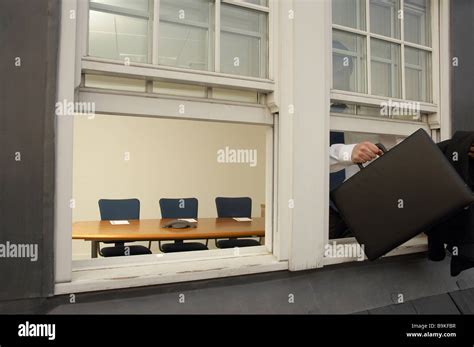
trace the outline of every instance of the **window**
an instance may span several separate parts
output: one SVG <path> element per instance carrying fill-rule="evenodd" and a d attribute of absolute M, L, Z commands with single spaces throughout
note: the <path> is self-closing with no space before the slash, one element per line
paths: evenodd
<path fill-rule="evenodd" d="M 433 85 L 438 79 L 438 72 L 433 65 L 440 59 L 438 43 L 439 22 L 436 21 L 440 11 L 437 0 L 332 0 L 332 49 L 333 81 L 331 95 L 330 120 L 330 144 L 340 143 L 351 144 L 367 141 L 384 144 L 389 150 L 421 127 L 436 138 L 439 116 L 438 100 L 440 100 L 439 86 Z M 356 245 L 356 241 L 335 211 L 330 208 L 328 239 L 339 244 Z M 330 190 L 334 188 L 359 171 L 357 165 L 350 165 L 339 171 L 330 173 Z M 393 251 L 392 255 L 425 250 L 426 243 L 424 237 L 417 237 Z M 342 260 L 327 259 L 325 264 L 337 264 Z M 345 261 L 352 261 L 349 256 Z"/>
<path fill-rule="evenodd" d="M 261 78 L 266 78 L 268 74 L 268 17 L 269 9 L 267 0 L 240 1 L 220 0 L 161 0 L 157 1 L 145 0 L 130 1 L 124 0 L 90 0 L 89 25 L 89 56 L 140 63 L 153 63 L 159 65 L 185 69 L 220 72 L 228 74 Z M 216 28 L 216 23 L 220 23 L 220 27 Z M 155 9 L 152 3 L 157 4 Z"/>
<path fill-rule="evenodd" d="M 333 89 L 337 90 L 361 93 L 371 95 L 432 103 L 432 64 L 430 0 L 332 0 L 333 24 Z"/>
<path fill-rule="evenodd" d="M 121 0 L 91 0 L 90 5 L 89 28 L 89 54 L 93 56 L 112 59 L 143 63 L 149 62 L 149 57 L 148 42 L 150 23 L 150 9 L 148 0 L 129 1 Z"/>

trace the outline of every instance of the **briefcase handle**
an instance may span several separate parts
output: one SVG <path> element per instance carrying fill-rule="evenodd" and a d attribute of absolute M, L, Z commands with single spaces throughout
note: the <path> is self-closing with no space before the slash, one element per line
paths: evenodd
<path fill-rule="evenodd" d="M 385 154 L 387 152 L 388 152 L 385 146 L 381 143 L 376 143 L 375 145 Z M 363 168 L 364 170 L 364 166 L 360 163 L 357 164 L 361 171 Z"/>

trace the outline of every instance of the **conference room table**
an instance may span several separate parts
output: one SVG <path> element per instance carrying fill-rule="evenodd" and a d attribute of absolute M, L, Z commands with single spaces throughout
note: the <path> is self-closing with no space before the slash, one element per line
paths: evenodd
<path fill-rule="evenodd" d="M 72 230 L 72 239 L 81 239 L 87 241 L 91 241 L 91 254 L 92 258 L 96 258 L 99 250 L 99 242 L 124 241 L 124 242 L 139 241 L 155 241 L 205 239 L 238 238 L 239 237 L 265 237 L 265 218 L 261 217 L 253 217 L 251 221 L 238 221 L 231 218 L 201 218 L 197 219 L 196 227 L 180 229 L 166 228 L 162 226 L 174 219 L 150 219 L 128 220 L 129 224 L 112 224 L 111 221 L 85 221 L 73 223 Z"/>

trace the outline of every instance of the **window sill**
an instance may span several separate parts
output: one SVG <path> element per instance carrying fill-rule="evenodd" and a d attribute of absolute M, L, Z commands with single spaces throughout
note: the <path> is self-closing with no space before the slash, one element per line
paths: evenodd
<path fill-rule="evenodd" d="M 288 270 L 288 261 L 279 261 L 262 246 L 239 250 L 239 255 L 234 254 L 235 250 L 218 250 L 191 252 L 187 254 L 169 254 L 159 257 L 155 255 L 134 256 L 132 262 L 130 258 L 125 257 L 118 259 L 100 259 L 79 261 L 73 262 L 72 281 L 65 283 L 56 283 L 55 288 L 55 295 L 135 287 L 201 280 L 224 277 L 245 275 L 264 272 Z"/>
<path fill-rule="evenodd" d="M 223 87 L 249 90 L 267 93 L 273 92 L 275 88 L 274 81 L 265 79 L 234 75 L 205 71 L 182 69 L 159 65 L 132 63 L 125 65 L 124 62 L 115 60 L 92 57 L 87 56 L 82 58 L 82 69 L 83 73 L 99 74 L 124 77 L 133 77 L 143 79 L 159 80 L 173 82 L 189 83 L 194 84 L 216 87 Z"/>
<path fill-rule="evenodd" d="M 427 243 L 427 239 L 426 235 L 422 234 L 417 236 L 398 247 L 390 252 L 381 258 L 388 257 L 409 254 L 423 252 L 427 251 L 428 248 Z M 343 263 L 351 262 L 360 261 L 357 257 L 323 257 L 323 266 L 332 265 Z M 346 238 L 338 240 L 338 244 L 357 244 L 354 238 Z M 364 255 L 364 261 L 368 260 Z M 329 240 L 330 244 L 333 240 Z"/>
<path fill-rule="evenodd" d="M 385 103 L 392 99 L 392 102 L 407 103 L 419 103 L 421 113 L 433 114 L 438 112 L 438 105 L 431 103 L 417 101 L 379 96 L 345 91 L 338 90 L 332 89 L 330 94 L 332 100 L 340 102 L 347 102 L 362 105 L 371 106 L 375 106 L 380 107 L 381 103 Z"/>
<path fill-rule="evenodd" d="M 430 128 L 426 122 L 411 121 L 394 119 L 372 116 L 363 116 L 339 113 L 331 113 L 331 130 L 336 131 L 343 131 L 380 134 L 402 136 L 408 136 L 419 129 L 422 128 L 429 133 Z"/>

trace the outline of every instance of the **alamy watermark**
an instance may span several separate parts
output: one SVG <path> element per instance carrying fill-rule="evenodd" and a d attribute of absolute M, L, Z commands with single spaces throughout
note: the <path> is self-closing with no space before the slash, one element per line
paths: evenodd
<path fill-rule="evenodd" d="M 38 259 L 38 244 L 19 244 L 11 243 L 8 241 L 5 243 L 0 243 L 0 258 L 29 258 L 31 262 L 36 262 Z"/>
<path fill-rule="evenodd" d="M 359 261 L 364 261 L 364 246 L 357 243 L 349 243 L 339 244 L 335 241 L 332 242 L 325 245 L 324 256 L 328 258 L 355 258 Z"/>
<path fill-rule="evenodd" d="M 95 102 L 74 102 L 65 100 L 56 102 L 55 107 L 55 114 L 58 116 L 72 116 L 76 115 L 87 116 L 89 120 L 94 118 L 96 113 Z"/>
<path fill-rule="evenodd" d="M 223 149 L 219 149 L 217 152 L 217 163 L 242 163 L 249 164 L 250 167 L 255 167 L 257 164 L 257 149 L 232 149 L 227 146 Z"/>
<path fill-rule="evenodd" d="M 385 101 L 381 103 L 380 115 L 391 118 L 399 116 L 409 116 L 416 120 L 419 120 L 421 116 L 420 106 L 420 102 L 412 102 L 406 101 L 400 102 L 389 99 L 388 102 Z"/>
<path fill-rule="evenodd" d="M 55 324 L 43 324 L 31 323 L 27 320 L 24 324 L 19 324 L 18 329 L 18 337 L 46 337 L 50 340 L 55 340 L 56 333 L 56 328 Z"/>

